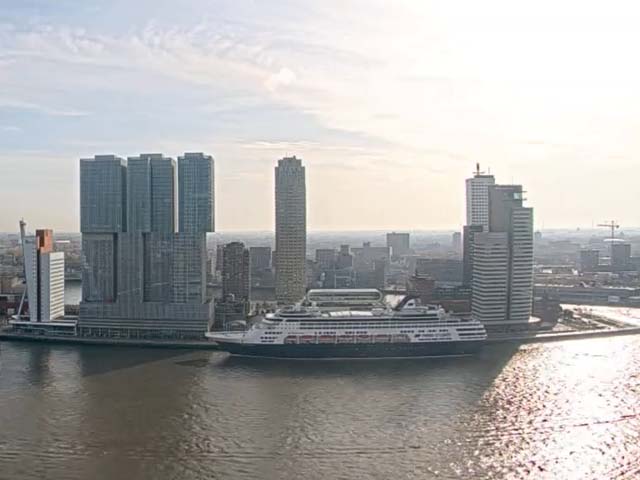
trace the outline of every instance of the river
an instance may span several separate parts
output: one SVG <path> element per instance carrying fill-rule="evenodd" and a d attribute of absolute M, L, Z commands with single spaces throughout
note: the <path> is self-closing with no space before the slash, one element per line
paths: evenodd
<path fill-rule="evenodd" d="M 619 337 L 522 346 L 518 349 L 492 346 L 476 357 L 396 361 L 284 361 L 230 358 L 219 352 L 64 346 L 4 342 L 0 344 L 0 477 L 14 480 L 48 478 L 83 479 L 213 479 L 309 479 L 550 478 L 638 478 L 640 466 L 640 337 Z"/>

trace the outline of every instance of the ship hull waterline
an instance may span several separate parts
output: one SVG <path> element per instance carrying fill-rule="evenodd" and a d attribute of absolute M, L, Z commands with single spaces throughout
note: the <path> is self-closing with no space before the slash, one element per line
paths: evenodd
<path fill-rule="evenodd" d="M 216 340 L 220 350 L 239 356 L 278 358 L 303 359 L 378 358 L 409 358 L 459 356 L 473 355 L 480 351 L 485 342 L 479 341 L 427 342 L 404 344 L 298 344 L 256 344 L 229 342 L 221 340 Z"/>

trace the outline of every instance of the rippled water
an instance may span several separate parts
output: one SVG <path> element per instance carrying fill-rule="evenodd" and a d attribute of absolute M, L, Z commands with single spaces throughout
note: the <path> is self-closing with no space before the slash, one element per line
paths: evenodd
<path fill-rule="evenodd" d="M 154 479 L 269 478 L 285 479 L 524 478 L 640 478 L 640 337 L 621 337 L 525 346 L 518 349 L 490 347 L 477 357 L 400 361 L 272 361 L 229 358 L 220 353 L 2 343 L 0 347 L 0 478 Z"/>

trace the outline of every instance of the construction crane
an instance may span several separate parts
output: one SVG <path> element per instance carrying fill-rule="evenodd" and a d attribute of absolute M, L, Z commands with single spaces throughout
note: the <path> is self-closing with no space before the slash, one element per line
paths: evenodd
<path fill-rule="evenodd" d="M 26 282 L 27 278 L 27 265 L 25 257 L 25 249 L 26 227 L 26 223 L 23 218 L 19 220 L 20 232 L 20 237 L 22 252 L 22 256 L 24 268 L 24 274 L 25 288 L 22 294 L 17 314 L 13 318 L 19 321 L 21 317 L 24 305 L 25 299 L 28 295 Z"/>
<path fill-rule="evenodd" d="M 596 225 L 599 227 L 605 227 L 610 229 L 611 231 L 611 235 L 610 240 L 612 244 L 615 242 L 615 230 L 619 228 L 621 226 L 618 224 L 613 220 L 611 221 Z"/>

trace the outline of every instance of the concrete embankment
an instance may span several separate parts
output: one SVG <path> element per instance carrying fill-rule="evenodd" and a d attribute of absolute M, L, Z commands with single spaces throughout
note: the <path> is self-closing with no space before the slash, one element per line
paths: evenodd
<path fill-rule="evenodd" d="M 37 335 L 17 333 L 6 330 L 0 330 L 0 340 L 9 341 L 20 341 L 64 344 L 130 347 L 164 348 L 210 350 L 218 350 L 217 344 L 205 340 L 201 341 L 150 340 L 114 339 Z M 630 327 L 626 328 L 572 332 L 541 333 L 536 335 L 514 335 L 494 337 L 487 340 L 488 344 L 510 343 L 523 344 L 586 339 L 630 335 L 640 335 L 640 327 Z"/>
<path fill-rule="evenodd" d="M 616 336 L 635 335 L 640 335 L 640 327 L 626 327 L 624 328 L 610 329 L 583 331 L 546 333 L 523 335 L 513 335 L 490 338 L 487 343 L 504 343 L 508 342 L 519 343 L 541 343 L 557 341 L 575 340 L 593 338 L 599 338 Z"/>
<path fill-rule="evenodd" d="M 217 350 L 218 346 L 215 343 L 204 340 L 200 341 L 154 340 L 113 339 L 92 338 L 65 336 L 30 335 L 0 330 L 0 340 L 7 341 L 19 341 L 32 342 L 51 343 L 71 345 L 90 345 L 128 347 L 137 347 L 179 349 Z"/>

